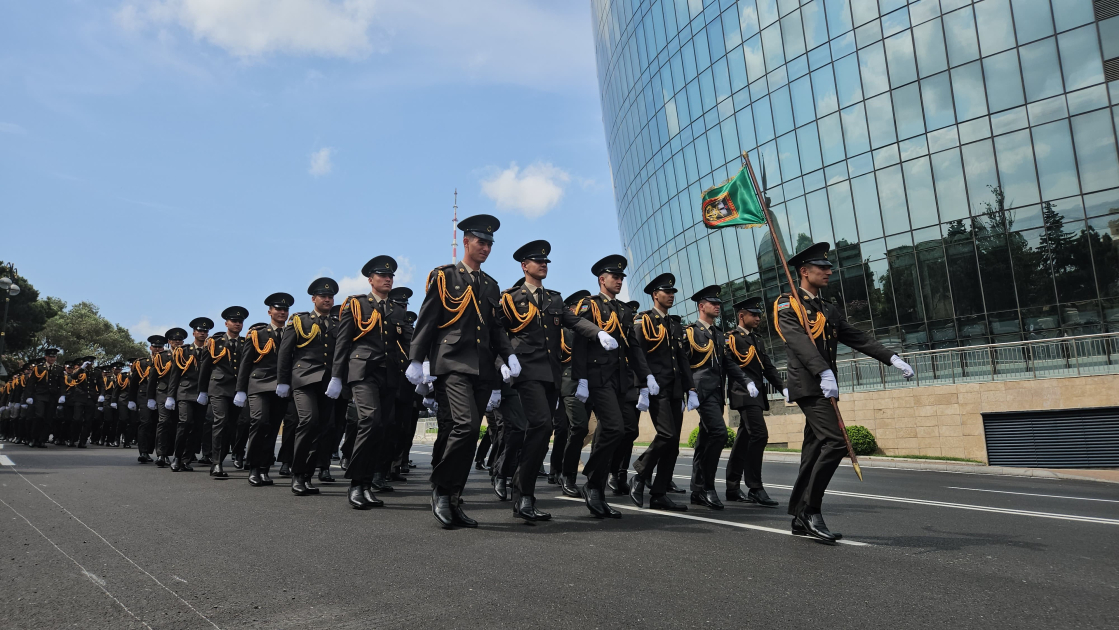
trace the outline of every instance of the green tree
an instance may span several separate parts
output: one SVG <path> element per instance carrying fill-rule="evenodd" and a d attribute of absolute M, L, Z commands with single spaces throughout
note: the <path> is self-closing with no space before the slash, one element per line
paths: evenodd
<path fill-rule="evenodd" d="M 119 325 L 111 323 L 101 315 L 97 306 L 88 302 L 80 302 L 57 314 L 48 321 L 42 331 L 39 341 L 33 352 L 38 353 L 47 347 L 56 347 L 61 349 L 65 357 L 96 356 L 99 363 L 124 359 L 146 354 L 146 347 L 135 341 L 127 329 Z M 64 309 L 66 304 L 59 302 Z"/>
<path fill-rule="evenodd" d="M 39 334 L 48 320 L 59 312 L 58 301 L 52 302 L 50 298 L 41 301 L 39 292 L 28 279 L 19 274 L 10 263 L 0 261 L 0 276 L 8 277 L 20 287 L 20 294 L 10 298 L 8 306 L 5 353 L 19 355 L 24 351 L 37 345 Z M 10 371 L 14 365 L 6 365 Z"/>

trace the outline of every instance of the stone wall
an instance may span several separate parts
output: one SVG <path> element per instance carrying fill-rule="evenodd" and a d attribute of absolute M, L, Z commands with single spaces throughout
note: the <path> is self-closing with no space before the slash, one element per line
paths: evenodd
<path fill-rule="evenodd" d="M 863 425 L 874 434 L 882 451 L 889 455 L 921 455 L 959 457 L 986 462 L 987 458 L 981 412 L 1065 409 L 1119 405 L 1119 374 L 1075 377 L 964 384 L 884 390 L 841 395 L 840 408 L 847 425 Z M 801 448 L 805 420 L 795 405 L 786 406 L 779 400 L 770 402 L 775 411 L 766 415 L 771 443 L 787 443 L 789 448 Z M 682 443 L 698 423 L 698 414 L 689 411 L 684 418 Z M 641 441 L 650 441 L 655 433 L 646 412 L 641 418 Z M 729 426 L 737 426 L 737 419 L 728 408 L 726 415 Z"/>

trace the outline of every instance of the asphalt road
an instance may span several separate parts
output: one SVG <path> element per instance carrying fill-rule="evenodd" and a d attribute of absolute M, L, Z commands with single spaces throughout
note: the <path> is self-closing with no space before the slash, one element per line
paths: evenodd
<path fill-rule="evenodd" d="M 796 472 L 792 464 L 766 463 L 765 475 L 771 496 L 783 503 L 777 510 L 735 504 L 720 513 L 693 505 L 685 518 L 634 509 L 624 496 L 611 502 L 625 512 L 622 520 L 594 520 L 581 502 L 566 500 L 542 479 L 538 506 L 554 515 L 553 522 L 531 525 L 512 518 L 510 504 L 496 501 L 485 473 L 475 473 L 465 496 L 467 513 L 481 521 L 479 530 L 441 530 L 429 511 L 428 447 L 416 446 L 413 458 L 422 467 L 385 499 L 387 507 L 362 513 L 347 507 L 344 482 L 326 485 L 318 497 L 294 497 L 282 481 L 269 488 L 251 488 L 240 470 L 226 481 L 210 479 L 205 472 L 179 473 L 135 463 L 135 451 L 107 448 L 34 450 L 6 443 L 0 454 L 0 628 L 534 628 L 911 627 L 1022 628 L 1119 627 L 1119 484 L 865 468 L 862 484 L 848 467 L 840 468 L 824 503 L 826 522 L 851 544 L 832 546 L 788 535 L 787 496 Z M 681 461 L 677 471 L 685 488 L 690 461 Z"/>

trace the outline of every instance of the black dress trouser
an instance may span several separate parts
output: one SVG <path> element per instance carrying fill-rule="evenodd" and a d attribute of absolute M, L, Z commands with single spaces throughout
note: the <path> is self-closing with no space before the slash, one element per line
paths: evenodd
<path fill-rule="evenodd" d="M 693 457 L 693 473 L 690 488 L 692 492 L 701 492 L 714 489 L 719 458 L 726 445 L 727 429 L 723 416 L 723 403 L 721 393 L 715 393 L 700 401 L 699 412 L 699 430 Z"/>
<path fill-rule="evenodd" d="M 666 386 L 660 395 L 650 397 L 649 412 L 656 434 L 650 444 L 634 464 L 635 474 L 639 476 L 651 487 L 650 492 L 651 496 L 662 496 L 666 493 L 673 476 L 675 465 L 678 457 L 683 415 L 683 401 L 665 392 Z"/>
<path fill-rule="evenodd" d="M 157 393 L 156 398 L 158 421 L 156 428 L 156 452 L 158 456 L 170 457 L 174 455 L 176 432 L 178 421 L 178 410 L 177 406 L 173 409 L 166 409 L 165 404 L 167 395 Z"/>
<path fill-rule="evenodd" d="M 156 422 L 159 416 L 155 411 L 148 409 L 146 398 L 141 402 L 137 402 L 137 413 L 139 422 L 136 433 L 137 449 L 141 454 L 149 455 L 155 452 L 156 436 Z"/>
<path fill-rule="evenodd" d="M 830 400 L 821 396 L 808 396 L 796 400 L 806 419 L 800 469 L 790 497 L 788 513 L 794 515 L 805 509 L 814 512 L 819 511 L 825 491 L 834 473 L 847 453 L 845 440 Z"/>
<path fill-rule="evenodd" d="M 392 417 L 397 388 L 387 385 L 379 374 L 351 384 L 353 400 L 357 413 L 356 431 L 350 460 L 345 476 L 353 482 L 362 483 L 369 483 L 376 472 L 383 470 L 385 457 L 391 457 L 389 445 L 385 443 L 386 426 Z"/>
<path fill-rule="evenodd" d="M 582 472 L 587 478 L 587 484 L 590 488 L 605 490 L 607 479 L 614 463 L 616 451 L 624 438 L 625 429 L 622 408 L 625 403 L 624 394 L 611 384 L 599 387 L 591 387 L 589 393 L 589 401 L 593 406 L 597 421 L 591 452 Z"/>
<path fill-rule="evenodd" d="M 763 487 L 761 473 L 764 451 L 768 443 L 768 433 L 761 406 L 751 405 L 736 409 L 740 416 L 739 428 L 728 459 L 726 474 L 727 490 L 739 489 L 740 480 L 744 480 L 748 489 L 759 489 Z"/>
<path fill-rule="evenodd" d="M 589 430 L 589 413 L 588 404 L 580 401 L 573 396 L 565 396 L 561 403 L 565 410 L 568 426 L 567 438 L 562 459 L 561 471 L 563 475 L 572 478 L 576 476 L 584 443 Z"/>
<path fill-rule="evenodd" d="M 236 440 L 236 429 L 242 408 L 233 405 L 232 397 L 223 395 L 216 395 L 210 398 L 210 405 L 213 415 L 211 456 L 215 462 L 222 462 L 230 450 L 231 444 Z"/>
<path fill-rule="evenodd" d="M 275 445 L 276 437 L 288 407 L 288 401 L 278 396 L 272 391 L 248 394 L 248 405 L 250 426 L 247 439 L 245 465 L 248 469 L 268 469 L 275 461 Z"/>
<path fill-rule="evenodd" d="M 553 411 L 552 421 L 553 433 L 549 472 L 552 476 L 560 473 L 562 469 L 564 455 L 568 438 L 569 428 L 565 406 L 560 404 Z"/>
<path fill-rule="evenodd" d="M 178 421 L 175 435 L 174 456 L 183 461 L 196 453 L 193 447 L 195 443 L 195 436 L 201 433 L 207 406 L 198 404 L 195 400 L 181 400 L 177 402 L 178 412 Z"/>
<path fill-rule="evenodd" d="M 493 476 L 507 478 L 511 478 L 518 467 L 528 428 L 528 422 L 519 393 L 515 390 L 506 389 L 502 393 L 502 399 L 496 414 L 501 418 L 501 430 L 498 437 L 500 448 L 495 472 Z"/>
<path fill-rule="evenodd" d="M 557 388 L 553 382 L 533 381 L 524 381 L 514 385 L 519 397 L 525 424 L 520 452 L 519 462 L 513 475 L 512 496 L 513 501 L 518 501 L 523 496 L 535 497 L 535 488 L 538 477 L 538 472 L 548 451 L 548 441 L 552 432 L 552 418 L 558 398 Z"/>
<path fill-rule="evenodd" d="M 456 373 L 441 375 L 435 382 L 437 396 L 446 400 L 446 408 L 449 413 L 447 434 L 430 478 L 431 483 L 441 492 L 453 495 L 460 493 L 465 486 L 473 459 L 479 431 L 487 403 L 493 388 L 482 382 L 478 376 Z M 440 400 L 440 413 L 444 403 Z"/>
<path fill-rule="evenodd" d="M 293 398 L 298 417 L 297 424 L 293 427 L 285 426 L 285 435 L 290 429 L 294 435 L 291 464 L 292 475 L 308 475 L 314 472 L 318 464 L 317 450 L 320 440 L 320 435 L 324 429 L 330 429 L 330 419 L 333 412 L 334 400 L 325 395 L 326 381 L 293 390 Z"/>
<path fill-rule="evenodd" d="M 611 468 L 612 472 L 624 477 L 627 473 L 632 459 L 633 445 L 639 434 L 639 423 L 640 413 L 636 407 L 638 396 L 632 391 L 627 393 L 626 399 L 621 406 L 623 421 L 624 431 L 622 440 L 615 452 Z"/>

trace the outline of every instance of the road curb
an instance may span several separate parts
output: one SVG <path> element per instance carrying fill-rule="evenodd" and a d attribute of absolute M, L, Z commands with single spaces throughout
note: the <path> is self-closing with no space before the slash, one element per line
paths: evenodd
<path fill-rule="evenodd" d="M 1119 484 L 1119 480 L 1106 479 L 1073 473 L 1036 468 L 1023 468 L 981 465 L 947 461 L 912 460 L 867 456 L 859 458 L 860 466 L 864 468 L 883 468 L 909 470 L 917 470 L 971 474 L 1058 479 L 1066 479 Z M 764 461 L 796 463 L 800 460 L 800 453 L 767 452 L 764 456 Z M 849 461 L 842 465 L 849 466 Z"/>

